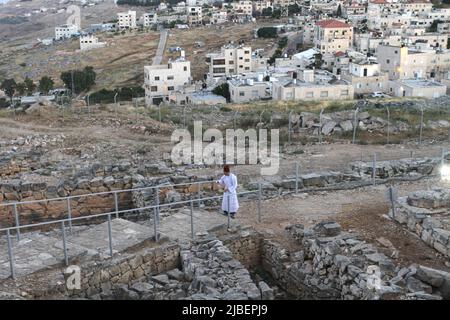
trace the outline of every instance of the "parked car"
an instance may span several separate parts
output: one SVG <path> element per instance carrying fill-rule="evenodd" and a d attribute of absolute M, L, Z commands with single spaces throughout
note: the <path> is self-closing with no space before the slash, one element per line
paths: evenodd
<path fill-rule="evenodd" d="M 370 97 L 375 98 L 381 98 L 386 96 L 381 92 L 373 92 L 370 96 Z"/>

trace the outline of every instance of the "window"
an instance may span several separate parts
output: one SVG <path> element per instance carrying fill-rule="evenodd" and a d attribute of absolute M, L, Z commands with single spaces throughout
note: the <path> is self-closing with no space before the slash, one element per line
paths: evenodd
<path fill-rule="evenodd" d="M 173 75 L 169 75 L 168 77 L 167 75 L 167 80 L 174 80 L 174 76 Z"/>
<path fill-rule="evenodd" d="M 245 92 L 244 91 L 240 91 L 239 94 L 239 96 L 245 96 Z"/>
<path fill-rule="evenodd" d="M 389 64 L 390 63 L 390 59 L 386 59 L 386 64 Z"/>
<path fill-rule="evenodd" d="M 328 91 L 321 91 L 320 96 L 321 97 L 328 97 Z"/>
<path fill-rule="evenodd" d="M 151 92 L 156 92 L 157 90 L 157 86 L 151 86 Z"/>
<path fill-rule="evenodd" d="M 313 98 L 314 96 L 314 92 L 306 92 L 306 98 Z"/>
<path fill-rule="evenodd" d="M 184 66 L 183 69 L 185 71 L 187 71 L 187 66 Z"/>
<path fill-rule="evenodd" d="M 246 51 L 243 53 L 248 54 L 251 52 L 249 50 L 244 50 Z"/>
<path fill-rule="evenodd" d="M 349 90 L 341 90 L 341 96 L 348 96 L 349 92 Z"/>
<path fill-rule="evenodd" d="M 250 68 L 249 67 L 245 67 L 245 70 L 250 70 Z"/>
<path fill-rule="evenodd" d="M 171 91 L 175 90 L 174 89 L 174 86 L 168 86 L 168 90 Z"/>
<path fill-rule="evenodd" d="M 252 90 L 252 96 L 253 98 L 257 98 L 259 95 L 258 90 Z"/>
<path fill-rule="evenodd" d="M 225 63 L 225 59 L 217 59 L 213 60 L 213 65 L 224 65 Z"/>
<path fill-rule="evenodd" d="M 250 62 L 250 59 L 245 59 L 245 62 Z"/>
<path fill-rule="evenodd" d="M 159 76 L 155 76 L 154 80 L 157 81 L 161 80 L 160 79 L 160 77 Z"/>
<path fill-rule="evenodd" d="M 239 60 L 243 60 L 243 57 L 239 57 Z"/>
<path fill-rule="evenodd" d="M 229 73 L 234 73 L 234 69 L 229 69 Z"/>
<path fill-rule="evenodd" d="M 213 73 L 224 73 L 226 72 L 225 68 L 213 68 Z"/>

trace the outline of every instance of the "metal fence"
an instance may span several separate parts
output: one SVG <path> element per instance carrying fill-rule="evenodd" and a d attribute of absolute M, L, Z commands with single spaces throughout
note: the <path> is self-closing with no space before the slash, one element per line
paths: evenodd
<path fill-rule="evenodd" d="M 144 210 L 153 210 L 153 225 L 154 239 L 157 243 L 160 238 L 159 226 L 160 224 L 160 212 L 162 208 L 167 207 L 183 205 L 189 206 L 190 210 L 190 224 L 191 238 L 195 238 L 195 221 L 193 213 L 195 202 L 200 209 L 201 203 L 210 200 L 220 200 L 227 196 L 228 209 L 230 204 L 230 197 L 234 196 L 226 193 L 222 196 L 201 197 L 200 188 L 196 199 L 192 199 L 181 201 L 165 203 L 160 203 L 159 198 L 159 190 L 170 187 L 188 186 L 215 183 L 215 181 L 203 181 L 199 182 L 156 186 L 123 190 L 119 190 L 81 195 L 58 198 L 28 201 L 0 204 L 1 207 L 9 206 L 13 207 L 15 226 L 0 229 L 0 233 L 6 232 L 7 243 L 9 260 L 10 264 L 11 277 L 15 280 L 14 254 L 11 237 L 11 233 L 15 231 L 18 242 L 21 238 L 21 230 L 29 228 L 36 228 L 45 226 L 56 225 L 61 227 L 64 259 L 64 263 L 68 265 L 67 241 L 66 228 L 72 233 L 72 223 L 95 218 L 107 217 L 108 224 L 109 251 L 111 258 L 113 255 L 113 244 L 111 223 L 112 217 L 118 218 L 122 215 L 128 213 L 133 213 Z M 18 205 L 28 204 L 53 201 L 67 201 L 67 210 L 68 214 L 67 218 L 37 223 L 20 225 Z M 115 206 L 115 210 L 111 212 L 75 217 L 71 217 L 71 208 L 70 199 L 103 195 L 114 195 Z M 134 192 L 147 190 L 156 188 L 156 204 L 152 205 L 122 210 L 119 210 L 118 194 L 125 192 Z M 257 194 L 258 207 L 257 212 L 257 220 L 261 223 L 261 211 L 262 193 L 261 182 L 257 191 L 248 191 L 235 194 L 238 196 L 253 194 Z M 231 212 L 228 210 L 227 218 L 227 225 L 229 229 L 231 225 Z"/>

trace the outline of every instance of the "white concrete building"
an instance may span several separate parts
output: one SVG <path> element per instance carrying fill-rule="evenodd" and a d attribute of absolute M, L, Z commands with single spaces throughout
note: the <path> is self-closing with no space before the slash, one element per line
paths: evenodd
<path fill-rule="evenodd" d="M 207 61 L 206 61 L 209 65 L 209 77 L 217 77 L 234 75 L 239 74 L 248 73 L 252 71 L 252 54 L 251 47 L 247 46 L 236 46 L 232 45 L 223 46 L 220 53 L 215 53 L 207 55 Z"/>
<path fill-rule="evenodd" d="M 103 42 L 99 42 L 97 37 L 93 35 L 87 35 L 85 36 L 81 36 L 80 39 L 80 50 L 83 51 L 99 48 L 105 47 L 107 43 Z"/>
<path fill-rule="evenodd" d="M 340 51 L 344 52 L 352 46 L 353 38 L 353 27 L 347 23 L 337 20 L 331 19 L 329 20 L 324 20 L 316 22 L 314 40 L 314 44 L 317 49 L 321 51 L 322 54 L 329 53 L 334 53 Z"/>
<path fill-rule="evenodd" d="M 143 21 L 143 26 L 146 27 L 150 27 L 158 23 L 158 16 L 156 12 L 151 12 L 153 13 L 144 13 L 142 17 Z"/>
<path fill-rule="evenodd" d="M 399 97 L 414 97 L 437 98 L 446 95 L 446 91 L 447 89 L 446 85 L 433 81 L 427 80 L 406 79 L 402 80 L 389 81 L 389 89 L 388 94 Z"/>
<path fill-rule="evenodd" d="M 380 65 L 373 61 L 363 61 L 359 62 L 350 62 L 349 65 L 348 72 L 342 73 L 342 79 L 346 80 L 353 85 L 355 95 L 360 95 L 369 94 L 375 92 L 387 92 L 388 88 L 388 74 L 380 71 Z"/>
<path fill-rule="evenodd" d="M 127 29 L 133 29 L 137 27 L 136 16 L 136 11 L 127 11 L 129 12 L 125 12 L 117 13 L 117 18 L 118 22 L 117 25 L 120 30 Z"/>
<path fill-rule="evenodd" d="M 180 59 L 173 61 L 169 61 L 167 65 L 146 66 L 144 68 L 145 83 L 144 84 L 146 105 L 157 105 L 162 102 L 167 100 L 172 93 L 183 91 L 189 84 L 190 86 L 192 80 L 191 75 L 191 69 L 190 62 L 184 59 L 184 53 L 183 51 Z"/>
<path fill-rule="evenodd" d="M 347 82 L 342 80 L 331 83 L 319 83 L 314 81 L 314 76 L 312 77 L 304 78 L 307 80 L 285 78 L 273 83 L 273 99 L 286 101 L 291 100 L 308 100 L 312 101 L 327 100 L 342 100 L 353 99 L 354 91 L 352 85 Z M 312 75 L 308 72 L 308 76 Z"/>
<path fill-rule="evenodd" d="M 251 1 L 246 1 L 240 0 L 242 1 L 239 1 L 231 3 L 231 4 L 233 7 L 234 14 L 238 15 L 247 16 L 252 16 L 253 10 L 253 6 Z"/>
<path fill-rule="evenodd" d="M 187 21 L 190 26 L 197 25 L 201 25 L 203 21 L 203 18 L 202 7 L 198 6 L 191 6 L 187 7 Z"/>
<path fill-rule="evenodd" d="M 61 25 L 63 26 L 56 27 L 55 30 L 55 39 L 58 40 L 72 38 L 70 37 L 75 36 L 79 35 L 79 29 L 77 25 Z"/>
<path fill-rule="evenodd" d="M 230 101 L 234 103 L 243 103 L 267 99 L 272 99 L 271 87 L 271 83 L 269 81 L 265 81 L 262 74 L 255 78 L 243 79 L 234 79 L 228 81 L 229 87 L 230 97 Z"/>

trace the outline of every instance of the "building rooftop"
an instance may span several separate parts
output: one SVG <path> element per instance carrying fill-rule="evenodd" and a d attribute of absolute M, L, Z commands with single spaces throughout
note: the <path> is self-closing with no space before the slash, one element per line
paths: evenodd
<path fill-rule="evenodd" d="M 329 19 L 331 20 L 323 20 L 316 22 L 316 26 L 317 25 L 323 28 L 348 28 L 352 27 L 352 26 L 344 22 L 337 20 L 333 19 Z"/>
<path fill-rule="evenodd" d="M 406 86 L 418 88 L 429 87 L 439 87 L 446 86 L 442 84 L 434 81 L 429 80 L 415 79 L 408 79 L 404 80 L 398 81 L 402 84 Z"/>

